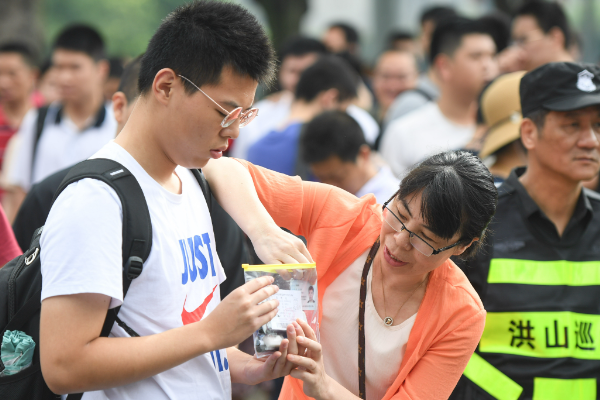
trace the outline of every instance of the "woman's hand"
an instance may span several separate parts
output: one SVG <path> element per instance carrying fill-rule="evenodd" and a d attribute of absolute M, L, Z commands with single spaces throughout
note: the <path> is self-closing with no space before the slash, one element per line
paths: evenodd
<path fill-rule="evenodd" d="M 333 393 L 334 381 L 326 374 L 323 361 L 321 345 L 317 342 L 316 334 L 309 325 L 305 321 L 298 319 L 296 324 L 297 338 L 298 345 L 307 348 L 306 356 L 288 354 L 287 359 L 300 367 L 291 371 L 290 375 L 303 381 L 303 390 L 305 394 L 318 400 L 324 400 L 333 398 Z M 299 327 L 306 336 L 297 335 Z"/>
<path fill-rule="evenodd" d="M 249 235 L 258 256 L 265 264 L 281 264 L 304 263 L 312 263 L 314 262 L 311 256 L 303 242 L 295 236 L 283 230 L 272 222 L 263 224 L 263 228 Z"/>
<path fill-rule="evenodd" d="M 297 346 L 297 330 L 291 323 L 287 328 L 287 339 L 282 340 L 279 350 L 274 353 L 267 358 L 259 359 L 255 356 L 249 359 L 244 367 L 245 382 L 251 385 L 255 385 L 261 382 L 277 378 L 288 375 L 297 366 L 287 359 L 287 355 L 295 355 L 299 354 L 299 348 L 304 355 L 305 348 Z"/>

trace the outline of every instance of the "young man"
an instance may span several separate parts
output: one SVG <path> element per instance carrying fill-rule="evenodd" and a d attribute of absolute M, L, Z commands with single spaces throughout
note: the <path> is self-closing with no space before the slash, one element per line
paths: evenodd
<path fill-rule="evenodd" d="M 288 119 L 282 128 L 272 131 L 252 146 L 248 152 L 248 160 L 253 163 L 289 175 L 302 174 L 298 157 L 299 139 L 302 126 L 324 111 L 336 109 L 344 111 L 356 96 L 356 86 L 353 72 L 345 61 L 335 56 L 322 56 L 315 64 L 305 70 L 300 79 L 296 88 L 295 99 L 292 105 Z"/>
<path fill-rule="evenodd" d="M 387 166 L 378 167 L 373 161 L 370 147 L 367 143 L 360 127 L 353 118 L 341 111 L 329 111 L 318 116 L 306 125 L 300 140 L 300 152 L 304 161 L 309 167 L 313 175 L 321 182 L 339 187 L 359 197 L 370 193 L 374 194 L 379 204 L 386 202 L 399 188 L 399 181 Z"/>
<path fill-rule="evenodd" d="M 600 266 L 600 195 L 582 187 L 582 182 L 596 176 L 600 170 L 600 69 L 593 64 L 548 63 L 525 75 L 520 82 L 520 100 L 524 119 L 521 123 L 521 139 L 527 151 L 527 167 L 516 168 L 500 187 L 497 211 L 489 227 L 494 236 L 488 238 L 487 247 L 475 259 L 464 264 L 463 269 L 480 296 L 487 311 L 486 325 L 477 352 L 472 358 L 452 398 L 459 400 L 480 400 L 492 398 L 512 399 L 579 400 L 597 398 L 597 386 L 600 379 L 600 356 L 598 352 L 598 321 L 600 317 L 600 283 L 596 273 Z"/>
<path fill-rule="evenodd" d="M 485 84 L 495 78 L 492 74 L 496 72 L 494 56 L 496 47 L 492 38 L 484 26 L 477 21 L 461 18 L 457 18 L 439 25 L 434 32 L 431 44 L 431 61 L 442 92 L 437 102 L 432 102 L 405 116 L 392 122 L 385 130 L 381 143 L 381 153 L 397 177 L 402 177 L 411 166 L 433 154 L 444 151 L 462 148 L 470 142 L 475 132 L 475 120 L 478 95 Z"/>
<path fill-rule="evenodd" d="M 566 16 L 560 4 L 541 0 L 533 0 L 525 3 L 517 12 L 512 26 L 512 37 L 519 50 L 520 68 L 529 71 L 549 62 L 574 61 L 568 49 L 571 41 L 571 33 Z"/>
<path fill-rule="evenodd" d="M 357 58 L 359 54 L 359 35 L 356 29 L 346 23 L 340 22 L 339 23 L 335 23 L 329 26 L 323 37 L 323 42 L 329 51 L 333 53 L 347 53 Z"/>
<path fill-rule="evenodd" d="M 240 124 L 249 123 L 256 113 L 251 108 L 258 82 L 270 80 L 274 67 L 273 52 L 265 33 L 254 17 L 238 5 L 219 2 L 193 2 L 176 10 L 165 19 L 151 40 L 142 61 L 139 80 L 140 96 L 127 123 L 115 141 L 102 148 L 94 157 L 113 159 L 123 164 L 137 179 L 145 195 L 152 222 L 152 249 L 141 276 L 133 282 L 124 301 L 122 290 L 122 227 L 121 204 L 115 193 L 101 181 L 83 180 L 67 187 L 52 207 L 41 239 L 43 284 L 40 335 L 41 370 L 50 388 L 57 393 L 100 391 L 84 394 L 84 400 L 99 398 L 132 399 L 226 399 L 231 398 L 231 382 L 255 383 L 288 373 L 292 366 L 284 364 L 287 349 L 294 353 L 295 340 L 282 342 L 281 350 L 263 362 L 244 354 L 233 347 L 277 314 L 277 300 L 262 302 L 276 292 L 269 277 L 260 278 L 234 291 L 223 302 L 219 302 L 219 285 L 225 278 L 219 259 L 214 252 L 214 237 L 209 213 L 201 189 L 188 168 L 204 167 L 211 158 L 220 158 L 230 138 L 238 137 Z M 276 227 L 246 223 L 245 228 L 264 262 L 308 262 L 310 256 L 297 240 Z M 142 336 L 131 337 L 117 325 L 113 326 L 110 337 L 99 337 L 108 307 L 120 306 L 119 318 Z"/>
<path fill-rule="evenodd" d="M 104 103 L 103 86 L 108 70 L 108 64 L 105 58 L 104 45 L 101 37 L 95 30 L 86 26 L 70 26 L 60 33 L 53 46 L 52 61 L 61 99 L 59 103 L 51 104 L 48 110 L 41 135 L 36 139 L 38 110 L 31 110 L 25 117 L 19 131 L 20 143 L 16 151 L 14 164 L 7 177 L 7 182 L 14 198 L 14 204 L 20 205 L 31 185 L 58 171 L 90 157 L 114 137 L 116 125 L 111 108 Z"/>
<path fill-rule="evenodd" d="M 390 106 L 395 99 L 404 91 L 414 89 L 417 83 L 419 74 L 415 56 L 411 53 L 405 51 L 389 50 L 380 55 L 376 64 L 372 80 L 372 86 L 374 95 L 377 102 L 375 111 L 373 114 L 378 121 L 382 121 Z"/>
<path fill-rule="evenodd" d="M 429 102 L 437 99 L 439 95 L 438 81 L 433 69 L 425 60 L 429 60 L 431 39 L 437 25 L 456 16 L 456 12 L 452 8 L 435 6 L 425 11 L 421 17 L 421 28 L 420 43 L 424 60 L 420 69 L 425 71 L 419 78 L 417 85 L 415 90 L 410 90 L 400 94 L 390 106 L 384 118 L 384 128 L 392 121 L 403 116 L 412 111 L 417 109 Z"/>
<path fill-rule="evenodd" d="M 14 233 L 19 245 L 23 251 L 29 248 L 35 230 L 44 225 L 48 216 L 56 191 L 72 166 L 70 166 L 49 176 L 31 187 L 19 209 L 13 224 Z M 118 91 L 112 96 L 112 110 L 118 126 L 114 135 L 118 135 L 125 125 L 135 105 L 135 101 L 139 95 L 137 84 L 141 62 L 141 55 L 128 64 L 124 71 Z"/>
<path fill-rule="evenodd" d="M 325 46 L 317 40 L 300 36 L 290 39 L 283 47 L 279 55 L 281 64 L 278 73 L 279 86 L 282 90 L 267 97 L 254 105 L 260 110 L 261 117 L 252 124 L 242 129 L 242 134 L 233 144 L 231 155 L 237 158 L 246 159 L 249 147 L 283 123 L 290 113 L 290 108 L 294 98 L 294 91 L 303 71 L 314 63 L 321 55 L 326 53 Z"/>
<path fill-rule="evenodd" d="M 33 52 L 25 45 L 18 43 L 7 43 L 0 46 L 0 174 L 3 170 L 3 164 L 4 156 L 9 140 L 17 131 L 24 117 L 31 108 L 35 106 L 31 97 L 34 89 L 38 71 L 35 65 L 35 58 Z M 9 217 L 9 221 L 13 219 L 16 212 L 14 205 L 10 203 L 10 198 L 3 201 L 3 191 L 0 187 L 0 198 Z M 7 168 L 11 167 L 7 163 Z"/>

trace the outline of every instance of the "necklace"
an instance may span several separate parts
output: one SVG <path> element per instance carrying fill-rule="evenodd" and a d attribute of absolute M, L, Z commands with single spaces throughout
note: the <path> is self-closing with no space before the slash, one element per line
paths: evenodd
<path fill-rule="evenodd" d="M 398 310 L 394 315 L 394 317 L 387 316 L 386 304 L 384 287 L 383 280 L 383 273 L 382 268 L 380 263 L 381 285 L 384 302 L 384 313 L 386 316 L 384 319 L 384 324 L 389 327 L 393 325 L 394 319 L 399 313 L 403 307 L 412 297 L 416 291 L 427 279 L 428 274 L 419 285 L 417 285 L 408 298 L 402 304 Z"/>

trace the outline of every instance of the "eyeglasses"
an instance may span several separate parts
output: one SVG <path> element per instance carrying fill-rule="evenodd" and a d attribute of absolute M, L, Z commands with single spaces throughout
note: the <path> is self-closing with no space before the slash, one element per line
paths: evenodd
<path fill-rule="evenodd" d="M 249 124 L 258 114 L 258 108 L 252 108 L 244 112 L 242 107 L 238 107 L 230 112 L 228 111 L 220 105 L 201 89 L 189 79 L 181 75 L 177 75 L 181 78 L 185 80 L 195 87 L 199 91 L 202 93 L 223 111 L 226 115 L 222 122 L 221 121 L 221 126 L 224 128 L 231 126 L 238 118 L 240 122 L 238 126 L 243 127 Z"/>
<path fill-rule="evenodd" d="M 411 245 L 419 252 L 428 257 L 432 255 L 436 255 L 444 251 L 452 248 L 460 244 L 461 240 L 451 245 L 442 248 L 436 249 L 416 234 L 407 229 L 403 222 L 386 206 L 392 200 L 390 200 L 383 204 L 383 214 L 385 222 L 396 232 L 400 233 L 404 230 L 408 232 Z"/>

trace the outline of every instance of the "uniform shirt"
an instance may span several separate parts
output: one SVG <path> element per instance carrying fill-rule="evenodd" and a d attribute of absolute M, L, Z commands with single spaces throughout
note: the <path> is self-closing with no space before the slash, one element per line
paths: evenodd
<path fill-rule="evenodd" d="M 559 397 L 566 392 L 571 393 L 566 398 L 574 400 L 592 398 L 587 390 L 585 395 L 576 391 L 591 384 L 596 392 L 597 381 L 600 377 L 600 195 L 587 189 L 583 189 L 573 214 L 562 236 L 559 235 L 554 225 L 533 200 L 518 179 L 526 168 L 517 168 L 499 188 L 499 200 L 496 213 L 490 227 L 492 233 L 491 242 L 474 261 L 462 264 L 463 269 L 478 292 L 488 312 L 485 329 L 479 347 L 479 354 L 492 365 L 524 388 L 520 399 L 531 399 L 535 390 L 537 398 L 548 398 L 547 389 L 552 387 Z M 469 381 L 462 379 L 456 391 L 468 391 Z M 538 378 L 560 379 L 549 383 L 555 386 L 545 386 L 547 382 Z M 587 383 L 562 380 L 577 380 L 583 378 L 590 379 Z M 473 399 L 489 399 L 482 395 Z"/>
<path fill-rule="evenodd" d="M 133 281 L 125 298 L 122 289 L 122 208 L 117 193 L 103 182 L 92 179 L 83 179 L 68 186 L 57 199 L 52 207 L 41 238 L 42 300 L 54 296 L 82 293 L 98 293 L 111 297 L 110 308 L 122 305 L 118 316 L 142 337 L 159 333 L 198 321 L 206 317 L 220 302 L 220 283 L 225 280 L 225 275 L 215 248 L 215 238 L 208 208 L 200 186 L 190 171 L 179 166 L 175 170 L 181 181 L 181 194 L 170 193 L 154 180 L 125 149 L 112 141 L 98 152 L 94 157 L 112 159 L 121 163 L 136 177 L 146 198 L 152 224 L 152 248 L 141 275 Z M 218 400 L 231 399 L 231 384 L 226 349 L 220 349 L 201 355 L 173 368 L 143 380 L 106 390 L 85 393 L 82 400 L 128 399 L 197 399 Z M 110 333 L 110 337 L 126 337 L 130 336 L 116 323 Z"/>
<path fill-rule="evenodd" d="M 106 104 L 102 105 L 82 131 L 64 114 L 61 104 L 55 103 L 50 106 L 36 152 L 35 159 L 32 161 L 34 143 L 35 139 L 38 110 L 30 110 L 26 115 L 19 130 L 20 144 L 15 154 L 14 165 L 8 173 L 5 184 L 18 186 L 28 191 L 33 183 L 37 183 L 53 173 L 73 165 L 90 157 L 111 140 L 115 137 L 117 125 L 110 106 Z"/>

